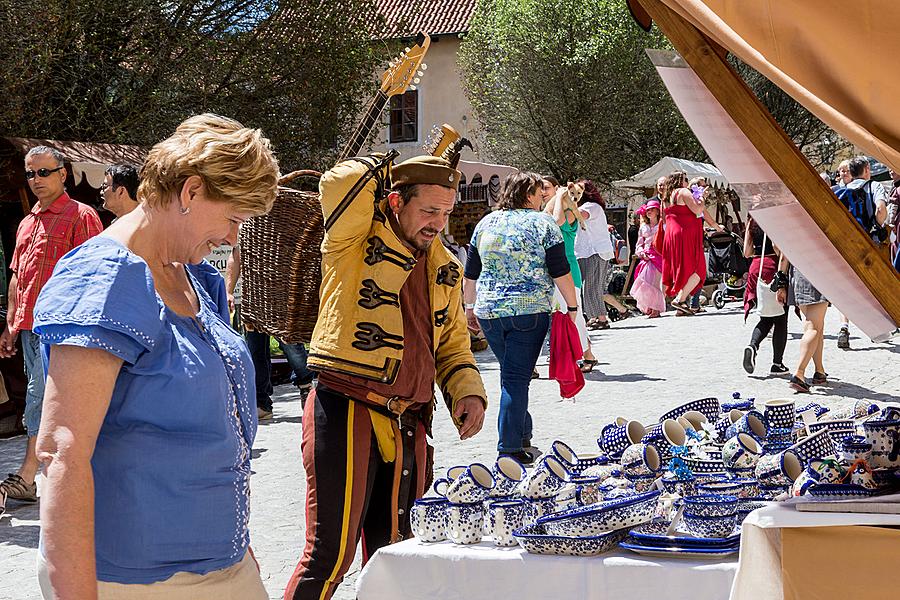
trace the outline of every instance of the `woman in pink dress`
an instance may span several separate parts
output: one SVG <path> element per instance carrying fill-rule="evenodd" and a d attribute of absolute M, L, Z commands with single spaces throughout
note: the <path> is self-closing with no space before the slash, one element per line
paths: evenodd
<path fill-rule="evenodd" d="M 665 300 L 661 286 L 663 262 L 662 256 L 654 245 L 654 239 L 657 233 L 659 226 L 660 205 L 658 200 L 652 199 L 638 210 L 641 220 L 641 224 L 635 249 L 635 255 L 641 259 L 635 269 L 634 280 L 630 295 L 637 301 L 638 308 L 650 318 L 658 317 L 660 313 L 665 311 Z"/>

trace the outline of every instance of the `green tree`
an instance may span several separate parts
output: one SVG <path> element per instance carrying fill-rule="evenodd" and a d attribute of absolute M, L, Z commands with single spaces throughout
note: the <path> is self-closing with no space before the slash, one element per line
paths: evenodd
<path fill-rule="evenodd" d="M 659 32 L 645 33 L 637 27 L 621 0 L 481 0 L 467 37 L 462 44 L 460 63 L 467 94 L 480 125 L 478 141 L 493 159 L 567 179 L 580 176 L 606 181 L 623 177 L 645 168 L 666 154 L 700 160 L 706 155 L 679 113 L 647 57 L 643 49 L 671 47 Z"/>
<path fill-rule="evenodd" d="M 7 135 L 150 145 L 167 136 L 184 117 L 207 110 L 233 117 L 250 126 L 261 127 L 273 142 L 283 169 L 327 167 L 343 137 L 351 132 L 363 98 L 375 90 L 374 69 L 383 52 L 370 40 L 384 28 L 372 0 L 0 0 L 0 128 Z"/>

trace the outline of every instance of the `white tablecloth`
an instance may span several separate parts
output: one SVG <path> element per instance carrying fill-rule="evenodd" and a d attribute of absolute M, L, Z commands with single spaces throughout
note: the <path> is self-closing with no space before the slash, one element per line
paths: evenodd
<path fill-rule="evenodd" d="M 645 558 L 622 549 L 591 558 L 533 555 L 518 547 L 500 549 L 487 541 L 471 546 L 458 546 L 447 542 L 423 544 L 414 539 L 379 549 L 365 566 L 357 581 L 357 592 L 359 600 L 440 599 L 491 600 L 605 599 L 612 600 L 723 600 L 727 598 L 737 566 L 737 560 L 729 561 Z"/>
<path fill-rule="evenodd" d="M 881 525 L 900 526 L 900 515 L 858 513 L 802 512 L 789 505 L 777 503 L 752 512 L 743 523 L 742 528 L 740 561 L 738 571 L 734 579 L 730 600 L 783 600 L 781 528 L 842 526 L 853 525 Z"/>

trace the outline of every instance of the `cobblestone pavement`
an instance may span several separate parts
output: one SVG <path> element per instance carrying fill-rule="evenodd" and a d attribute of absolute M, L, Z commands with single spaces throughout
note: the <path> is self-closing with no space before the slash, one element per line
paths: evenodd
<path fill-rule="evenodd" d="M 618 414 L 652 424 L 662 412 L 682 402 L 710 395 L 728 399 L 736 390 L 746 397 L 765 399 L 792 395 L 785 378 L 767 378 L 772 346 L 767 340 L 759 352 L 757 373 L 749 377 L 741 368 L 742 351 L 756 317 L 744 324 L 737 303 L 690 318 L 675 318 L 671 312 L 659 319 L 633 318 L 613 324 L 610 330 L 591 333 L 599 364 L 574 402 L 559 402 L 557 383 L 547 380 L 546 355 L 540 359 L 538 368 L 542 378 L 532 383 L 531 408 L 535 423 L 534 442 L 544 449 L 555 439 L 565 440 L 578 452 L 596 449 L 595 440 L 602 426 Z M 251 523 L 253 547 L 260 562 L 265 585 L 273 599 L 282 597 L 284 586 L 295 565 L 303 545 L 305 480 L 299 453 L 301 423 L 299 395 L 288 385 L 276 389 L 274 418 L 260 427 L 254 450 Z M 851 327 L 851 351 L 837 350 L 838 316 L 833 309 L 828 312 L 825 363 L 832 382 L 799 399 L 834 406 L 846 400 L 863 398 L 875 401 L 900 400 L 900 338 L 885 344 L 874 344 Z M 9 502 L 7 514 L 0 519 L 0 599 L 39 599 L 34 567 L 39 527 L 37 507 Z M 495 458 L 499 370 L 492 354 L 487 350 L 477 355 L 491 402 L 483 431 L 473 439 L 461 443 L 443 407 L 438 410 L 435 421 L 436 470 L 476 460 L 491 463 Z M 24 442 L 22 437 L 0 441 L 0 473 L 13 472 L 19 463 Z M 785 363 L 791 368 L 798 354 L 801 322 L 792 315 Z M 355 597 L 353 586 L 360 567 L 358 558 L 335 597 L 346 600 Z"/>

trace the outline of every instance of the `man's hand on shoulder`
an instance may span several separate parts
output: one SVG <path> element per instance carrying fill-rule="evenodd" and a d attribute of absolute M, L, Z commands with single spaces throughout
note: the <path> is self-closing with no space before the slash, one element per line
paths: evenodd
<path fill-rule="evenodd" d="M 455 422 L 462 422 L 458 427 L 461 441 L 467 439 L 475 435 L 481 430 L 484 420 L 484 401 L 479 396 L 466 396 L 458 401 L 453 415 Z"/>

